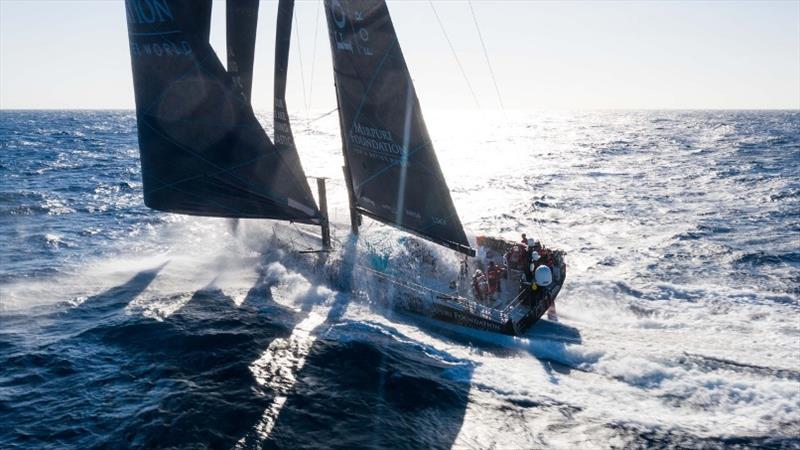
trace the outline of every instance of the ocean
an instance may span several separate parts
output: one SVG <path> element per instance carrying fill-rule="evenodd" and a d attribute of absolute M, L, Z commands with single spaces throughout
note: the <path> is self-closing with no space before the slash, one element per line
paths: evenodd
<path fill-rule="evenodd" d="M 460 449 L 729 448 L 800 448 L 800 111 L 661 111 L 468 113 L 438 110 L 428 114 L 428 126 L 462 221 L 470 235 L 491 234 L 516 240 L 523 231 L 567 252 L 568 276 L 557 302 L 558 322 L 541 321 L 522 337 L 509 337 L 405 315 L 373 305 L 369 293 L 378 280 L 355 275 L 345 290 L 297 253 L 317 245 L 314 227 L 256 220 L 231 221 L 160 213 L 143 206 L 134 112 L 130 111 L 4 111 L 0 116 L 0 448 L 456 448 Z M 294 125 L 299 152 L 307 174 L 327 177 L 335 244 L 351 244 L 336 114 L 320 118 L 296 117 Z M 354 248 L 357 258 L 382 258 L 390 264 L 413 264 L 413 256 L 403 252 L 409 236 L 367 219 Z M 445 265 L 455 260 L 451 251 L 420 243 Z"/>

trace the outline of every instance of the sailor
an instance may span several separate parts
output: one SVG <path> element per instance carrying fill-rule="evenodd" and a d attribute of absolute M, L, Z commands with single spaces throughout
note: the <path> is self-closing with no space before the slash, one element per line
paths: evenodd
<path fill-rule="evenodd" d="M 534 257 L 538 260 L 540 255 L 534 249 L 535 242 L 534 239 L 528 239 L 527 244 L 527 249 L 525 253 L 525 257 L 523 263 L 523 269 L 526 281 L 531 282 L 533 277 L 533 267 Z"/>
<path fill-rule="evenodd" d="M 536 269 L 541 263 L 541 253 L 535 249 L 531 249 L 529 253 L 530 265 L 530 270 L 534 273 Z"/>
<path fill-rule="evenodd" d="M 536 290 L 536 286 L 537 284 L 535 280 L 535 276 L 536 270 L 541 264 L 542 260 L 540 254 L 535 250 L 531 250 L 529 253 L 529 258 L 530 264 L 529 262 L 528 270 L 531 275 L 531 281 L 533 290 Z"/>
<path fill-rule="evenodd" d="M 519 244 L 513 244 L 507 251 L 504 256 L 505 262 L 508 267 L 515 269 L 519 269 L 523 262 L 523 258 L 524 248 Z"/>
<path fill-rule="evenodd" d="M 495 265 L 494 261 L 490 261 L 488 266 L 486 275 L 488 282 L 488 290 L 490 298 L 495 292 L 500 292 L 500 281 L 501 271 L 499 267 Z"/>
<path fill-rule="evenodd" d="M 486 278 L 483 273 L 480 269 L 476 269 L 472 279 L 475 296 L 479 301 L 483 301 L 485 296 L 485 292 L 487 288 Z"/>
<path fill-rule="evenodd" d="M 546 249 L 542 248 L 541 247 L 538 251 L 541 257 L 537 265 L 543 265 L 552 266 L 553 264 L 551 252 Z"/>

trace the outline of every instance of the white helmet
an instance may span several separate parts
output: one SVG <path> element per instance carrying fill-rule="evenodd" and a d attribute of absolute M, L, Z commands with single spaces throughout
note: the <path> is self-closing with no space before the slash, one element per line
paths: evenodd
<path fill-rule="evenodd" d="M 553 280 L 552 273 L 551 269 L 547 266 L 543 265 L 536 269 L 534 276 L 536 283 L 540 286 L 545 287 L 551 284 Z"/>
<path fill-rule="evenodd" d="M 540 259 L 540 255 L 538 252 L 534 251 L 532 251 L 530 256 L 532 261 L 537 261 Z"/>
<path fill-rule="evenodd" d="M 529 247 L 533 247 L 535 245 L 536 241 L 536 240 L 532 238 L 528 238 L 527 240 L 527 244 Z"/>

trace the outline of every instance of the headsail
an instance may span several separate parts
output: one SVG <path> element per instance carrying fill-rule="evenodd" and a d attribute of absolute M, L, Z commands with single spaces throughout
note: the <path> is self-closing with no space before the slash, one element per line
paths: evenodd
<path fill-rule="evenodd" d="M 324 0 L 332 52 L 346 164 L 358 211 L 372 218 L 412 232 L 440 244 L 467 254 L 473 254 L 452 200 L 423 120 L 418 100 L 384 0 Z"/>
<path fill-rule="evenodd" d="M 231 74 L 234 84 L 241 89 L 246 99 L 250 101 L 252 89 L 257 23 L 258 19 L 259 0 L 228 0 L 226 4 L 226 29 L 227 51 L 227 70 Z"/>
<path fill-rule="evenodd" d="M 209 44 L 211 0 L 126 0 L 126 6 L 136 103 L 145 205 L 168 212 L 208 216 L 280 219 L 319 224 L 320 215 L 301 167 L 274 146 L 255 117 L 253 111 Z"/>
<path fill-rule="evenodd" d="M 294 140 L 285 99 L 287 83 L 288 69 L 294 7 L 294 0 L 280 0 L 278 4 L 275 49 L 274 82 L 274 107 L 273 111 L 274 137 L 275 145 L 285 156 L 287 160 L 296 159 L 296 163 L 299 167 L 300 163 Z"/>

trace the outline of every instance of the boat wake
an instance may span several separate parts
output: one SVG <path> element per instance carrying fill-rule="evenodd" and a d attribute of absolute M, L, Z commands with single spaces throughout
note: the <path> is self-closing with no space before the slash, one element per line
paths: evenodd
<path fill-rule="evenodd" d="M 2 246 L 0 272 L 0 393 L 0 447 L 273 447 L 318 448 L 322 442 L 334 447 L 516 448 L 673 447 L 798 447 L 800 392 L 794 236 L 798 196 L 793 175 L 800 161 L 791 144 L 798 142 L 797 117 L 788 113 L 647 113 L 519 118 L 546 128 L 514 127 L 517 137 L 502 149 L 512 162 L 473 152 L 486 173 L 453 178 L 454 198 L 468 228 L 478 233 L 515 235 L 538 228 L 524 212 L 505 219 L 501 214 L 535 196 L 544 233 L 568 251 L 569 278 L 558 298 L 558 321 L 542 320 L 521 337 L 499 335 L 399 312 L 376 303 L 370 293 L 385 286 L 365 273 L 345 270 L 358 264 L 413 270 L 412 246 L 429 252 L 443 272 L 459 265 L 458 257 L 379 224 L 365 225 L 358 240 L 348 238 L 346 191 L 338 177 L 338 154 L 303 165 L 329 176 L 335 253 L 300 254 L 319 247 L 315 228 L 243 219 L 235 232 L 225 220 L 150 213 L 140 203 L 132 113 L 96 112 L 76 113 L 2 112 L 6 124 L 21 133 L 8 138 L 0 182 Z M 482 190 L 519 166 L 521 153 L 538 162 L 548 156 L 529 148 L 549 148 L 564 157 L 548 158 L 554 174 L 531 181 L 515 176 L 507 196 Z M 454 131 L 454 150 L 440 154 L 451 169 L 471 174 L 472 166 L 459 166 L 463 152 L 473 148 Z M 787 143 L 768 148 L 738 147 L 738 138 L 752 134 L 783 135 Z M 324 148 L 338 148 L 334 117 L 325 135 L 297 135 Z M 54 135 L 48 131 L 77 125 L 84 135 Z M 585 176 L 583 166 L 607 167 L 606 175 Z M 712 176 L 694 166 L 714 167 Z M 31 123 L 50 124 L 32 132 Z M 622 136 L 634 144 L 613 144 Z M 592 145 L 609 140 L 601 152 Z M 765 198 L 759 206 L 744 199 Z M 694 129 L 671 126 L 690 122 Z M 757 169 L 767 162 L 776 169 Z"/>

